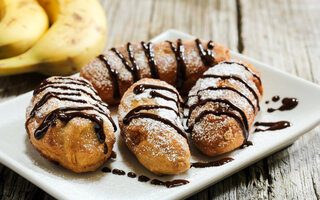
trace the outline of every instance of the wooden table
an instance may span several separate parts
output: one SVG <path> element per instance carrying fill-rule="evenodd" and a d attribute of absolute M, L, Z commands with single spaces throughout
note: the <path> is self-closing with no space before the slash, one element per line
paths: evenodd
<path fill-rule="evenodd" d="M 122 44 L 128 41 L 136 42 L 149 39 L 168 29 L 175 29 L 189 33 L 204 39 L 212 39 L 226 45 L 231 49 L 237 51 L 261 61 L 277 67 L 290 73 L 319 84 L 320 80 L 320 6 L 319 0 L 175 0 L 105 0 L 101 0 L 108 16 L 108 40 L 106 48 Z M 275 199 L 320 199 L 320 128 L 319 126 L 299 139 L 292 145 L 269 157 L 194 195 L 190 199 Z M 53 198 L 11 170 L 0 164 L 0 199 L 51 199 Z M 25 74 L 0 78 L 0 101 L 4 101 L 15 96 L 31 90 L 46 78 L 38 74 Z"/>

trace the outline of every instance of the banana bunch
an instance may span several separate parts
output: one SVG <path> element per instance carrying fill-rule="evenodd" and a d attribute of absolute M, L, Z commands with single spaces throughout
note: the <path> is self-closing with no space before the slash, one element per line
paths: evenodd
<path fill-rule="evenodd" d="M 83 65 L 102 52 L 106 41 L 106 17 L 104 11 L 97 0 L 4 0 L 0 0 L 0 76 L 30 72 L 36 71 L 48 75 L 68 75 L 79 71 Z"/>

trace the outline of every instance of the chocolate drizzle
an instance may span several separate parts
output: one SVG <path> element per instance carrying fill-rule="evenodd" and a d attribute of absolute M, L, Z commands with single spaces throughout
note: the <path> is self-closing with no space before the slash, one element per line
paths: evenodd
<path fill-rule="evenodd" d="M 127 125 L 134 119 L 139 118 L 147 118 L 162 122 L 163 123 L 168 125 L 175 129 L 177 132 L 187 139 L 188 139 L 186 133 L 176 125 L 174 123 L 167 119 L 159 116 L 159 115 L 154 114 L 150 113 L 136 113 L 132 114 L 129 112 L 125 117 L 123 120 L 123 123 Z"/>
<path fill-rule="evenodd" d="M 234 160 L 234 159 L 230 157 L 227 157 L 217 160 L 209 162 L 198 162 L 192 163 L 190 168 L 203 168 L 212 167 L 221 166 Z"/>
<path fill-rule="evenodd" d="M 189 183 L 189 181 L 188 180 L 180 179 L 176 179 L 169 181 L 163 181 L 156 179 L 150 180 L 150 178 L 144 175 L 140 175 L 138 178 L 138 181 L 141 182 L 148 182 L 150 181 L 150 184 L 154 185 L 158 185 L 165 186 L 168 188 L 176 187 L 184 185 Z M 125 171 L 118 169 L 114 169 L 112 170 L 108 167 L 103 167 L 101 171 L 105 173 L 109 173 L 111 172 L 116 175 L 125 175 L 126 173 Z M 128 172 L 127 175 L 130 178 L 135 178 L 138 176 L 133 172 Z"/>
<path fill-rule="evenodd" d="M 259 76 L 260 75 L 258 75 L 254 72 L 248 67 L 245 65 L 245 64 L 233 61 L 223 61 L 225 62 L 221 62 L 221 64 L 236 64 L 243 67 L 244 69 L 248 71 L 258 80 L 260 85 L 262 84 L 262 82 Z"/>
<path fill-rule="evenodd" d="M 238 94 L 242 97 L 246 99 L 246 100 L 251 106 L 254 112 L 255 113 L 256 113 L 256 109 L 252 101 L 242 93 L 239 91 L 231 87 L 227 86 L 219 86 L 217 87 L 208 87 L 204 89 L 200 90 L 197 92 L 197 96 L 199 96 L 199 93 L 206 90 L 230 90 L 237 93 Z"/>
<path fill-rule="evenodd" d="M 189 111 L 189 115 L 188 119 L 189 119 L 192 112 L 195 108 L 199 106 L 204 105 L 209 102 L 216 103 L 222 103 L 228 105 L 231 109 L 236 111 L 240 114 L 241 118 L 240 120 L 245 127 L 247 133 L 249 131 L 249 126 L 248 121 L 246 115 L 242 109 L 236 106 L 229 101 L 230 100 L 224 99 L 215 99 L 209 98 L 207 99 L 201 100 L 201 101 L 194 105 L 190 107 Z M 247 137 L 247 134 L 246 135 L 244 131 L 244 136 Z M 190 129 L 189 131 L 191 131 Z M 188 124 L 188 121 L 187 122 Z"/>
<path fill-rule="evenodd" d="M 56 77 L 55 80 L 67 80 L 63 82 L 59 82 L 46 80 L 34 91 L 34 95 L 36 95 L 48 88 L 53 88 L 65 90 L 70 90 L 73 92 L 66 92 L 50 91 L 44 94 L 38 102 L 34 106 L 30 113 L 28 118 L 25 123 L 26 127 L 30 120 L 34 117 L 36 112 L 50 99 L 55 98 L 61 101 L 67 101 L 86 104 L 91 104 L 90 106 L 76 107 L 66 107 L 58 108 L 52 111 L 46 115 L 44 119 L 34 133 L 34 137 L 38 140 L 42 138 L 46 133 L 50 127 L 56 125 L 58 119 L 63 122 L 66 123 L 76 117 L 84 118 L 91 120 L 94 124 L 94 128 L 98 139 L 100 143 L 104 143 L 105 137 L 103 126 L 103 119 L 99 115 L 91 113 L 85 113 L 82 111 L 88 110 L 92 110 L 106 116 L 116 130 L 117 128 L 114 122 L 107 112 L 102 108 L 100 106 L 107 108 L 107 105 L 102 102 L 89 92 L 83 89 L 79 88 L 73 88 L 61 84 L 68 84 L 86 86 L 92 86 L 85 81 L 81 80 L 60 77 Z M 92 99 L 97 102 L 97 104 L 93 104 L 82 98 L 82 94 L 85 94 Z M 108 153 L 108 147 L 104 144 L 104 154 Z M 88 87 L 91 91 L 95 92 L 94 88 Z M 78 97 L 77 99 L 73 98 L 70 98 L 70 96 L 74 96 Z"/>
<path fill-rule="evenodd" d="M 85 110 L 92 109 L 92 107 L 63 107 L 54 110 L 47 115 L 39 127 L 35 130 L 34 135 L 34 137 L 38 140 L 42 138 L 45 134 L 50 126 L 55 125 L 57 119 L 61 120 L 63 122 L 68 122 L 72 119 L 76 117 L 80 117 L 83 118 L 88 119 L 94 122 L 94 128 L 97 136 L 100 143 L 102 143 L 105 141 L 105 137 L 103 129 L 103 122 L 102 118 L 97 115 L 93 114 L 89 114 L 82 112 L 78 112 Z M 69 111 L 77 111 L 75 112 L 65 113 Z"/>
<path fill-rule="evenodd" d="M 156 114 L 144 112 L 139 112 L 143 110 L 160 109 L 164 109 L 173 111 L 178 117 L 179 115 L 179 94 L 175 91 L 172 89 L 163 86 L 146 84 L 139 84 L 134 87 L 133 92 L 135 94 L 140 94 L 144 92 L 146 88 L 147 89 L 165 90 L 170 92 L 176 95 L 177 99 L 177 100 L 174 99 L 170 97 L 168 97 L 156 91 L 152 90 L 149 94 L 153 97 L 157 97 L 162 98 L 168 101 L 172 101 L 176 103 L 177 107 L 177 110 L 174 109 L 170 107 L 161 105 L 141 105 L 133 109 L 129 112 L 126 115 L 123 119 L 123 123 L 127 125 L 134 119 L 141 118 L 147 118 L 162 122 L 163 123 L 172 127 L 173 128 L 180 134 L 188 140 L 186 133 L 184 131 L 171 121 Z"/>
<path fill-rule="evenodd" d="M 105 65 L 108 70 L 109 74 L 110 77 L 113 84 L 112 83 L 113 87 L 113 98 L 115 99 L 119 99 L 120 97 L 120 92 L 118 80 L 118 74 L 119 74 L 117 70 L 112 68 L 111 67 L 106 57 L 102 54 L 98 56 L 99 59 L 104 62 Z"/>
<path fill-rule="evenodd" d="M 273 96 L 272 99 L 273 102 L 278 102 L 276 101 L 280 100 L 280 96 L 276 95 L 277 96 Z"/>
<path fill-rule="evenodd" d="M 181 39 L 178 39 L 177 42 L 177 48 L 176 48 L 174 43 L 170 41 L 167 41 L 170 45 L 173 52 L 174 52 L 177 63 L 176 79 L 176 83 L 175 85 L 178 90 L 180 90 L 182 87 L 186 78 L 186 65 L 184 59 L 185 61 L 185 50 Z"/>
<path fill-rule="evenodd" d="M 255 132 L 259 132 L 270 131 L 280 130 L 291 126 L 291 123 L 288 121 L 280 121 L 276 122 L 257 122 L 253 125 L 257 126 L 261 126 L 270 127 L 266 129 L 261 129 L 259 128 L 255 129 Z"/>
<path fill-rule="evenodd" d="M 196 39 L 195 41 L 197 45 L 199 52 L 199 54 L 203 63 L 206 67 L 210 67 L 213 66 L 215 58 L 215 55 L 213 50 L 214 46 L 214 45 L 213 41 L 210 40 L 207 45 L 207 50 L 204 50 L 204 49 L 200 40 L 201 39 Z"/>
<path fill-rule="evenodd" d="M 295 98 L 285 98 L 282 100 L 282 104 L 278 109 L 270 108 L 267 109 L 268 112 L 273 112 L 277 110 L 282 111 L 291 110 L 295 108 L 298 104 L 298 100 Z"/>
<path fill-rule="evenodd" d="M 128 71 L 130 71 L 133 77 L 133 81 L 135 82 L 139 80 L 140 79 L 139 70 L 139 69 L 136 63 L 134 56 L 132 47 L 130 43 L 127 44 L 127 49 L 129 56 L 131 63 L 132 61 L 132 66 L 129 65 L 129 64 L 124 57 L 120 52 L 120 51 L 115 48 L 111 48 L 111 49 L 121 60 L 124 65 Z"/>
<path fill-rule="evenodd" d="M 147 45 L 145 42 L 141 42 L 143 49 L 147 58 L 151 73 L 151 77 L 157 79 L 159 79 L 159 73 L 157 67 L 156 61 L 154 57 L 155 57 L 154 52 L 153 44 L 150 41 Z"/>
<path fill-rule="evenodd" d="M 256 102 L 258 109 L 260 109 L 259 102 L 259 98 L 257 94 L 253 88 L 249 86 L 246 82 L 239 77 L 234 75 L 218 75 L 210 74 L 206 74 L 201 77 L 201 79 L 212 78 L 220 78 L 221 80 L 225 80 L 232 79 L 236 80 L 242 83 L 253 95 L 256 100 Z"/>
<path fill-rule="evenodd" d="M 242 130 L 244 137 L 244 142 L 245 144 L 247 139 L 248 133 L 248 132 L 246 128 L 245 129 L 245 125 L 240 117 L 224 108 L 221 108 L 221 109 L 213 111 L 214 110 L 206 110 L 202 111 L 195 119 L 195 121 L 188 129 L 188 131 L 192 131 L 195 124 L 201 120 L 201 119 L 210 114 L 217 116 L 225 115 L 235 119 L 239 125 Z"/>
<path fill-rule="evenodd" d="M 175 94 L 180 104 L 184 104 L 182 103 L 184 102 L 180 101 L 179 94 L 174 90 L 170 88 L 158 85 L 142 84 L 140 84 L 136 86 L 135 87 L 133 90 L 134 94 L 140 94 L 144 92 L 146 90 L 144 89 L 148 89 L 165 90 Z"/>

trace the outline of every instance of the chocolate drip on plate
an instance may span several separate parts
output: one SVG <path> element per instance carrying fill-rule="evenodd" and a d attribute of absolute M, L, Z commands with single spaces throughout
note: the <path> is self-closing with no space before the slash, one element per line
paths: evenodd
<path fill-rule="evenodd" d="M 157 79 L 159 79 L 159 75 L 156 63 L 154 52 L 153 44 L 150 41 L 147 45 L 145 42 L 141 42 L 143 49 L 147 58 L 151 73 L 151 77 Z"/>
<path fill-rule="evenodd" d="M 277 96 L 273 96 L 272 99 L 273 102 L 278 102 L 276 101 L 280 100 L 280 96 L 276 95 Z"/>
<path fill-rule="evenodd" d="M 125 175 L 126 174 L 125 171 L 118 169 L 113 169 L 112 172 L 113 174 L 118 175 Z"/>
<path fill-rule="evenodd" d="M 221 166 L 234 160 L 234 159 L 230 157 L 227 157 L 217 160 L 209 162 L 198 162 L 192 163 L 190 168 L 203 168 L 212 167 Z"/>
<path fill-rule="evenodd" d="M 291 126 L 291 123 L 288 121 L 280 121 L 276 122 L 257 122 L 253 125 L 257 126 L 261 126 L 270 127 L 266 129 L 261 129 L 259 128 L 255 129 L 255 132 L 259 132 L 270 131 L 280 130 Z"/>
<path fill-rule="evenodd" d="M 282 101 L 282 105 L 277 109 L 272 108 L 268 108 L 267 112 L 268 111 L 269 112 L 273 112 L 277 110 L 282 111 L 291 110 L 295 108 L 298 104 L 298 100 L 295 98 L 284 98 Z"/>
<path fill-rule="evenodd" d="M 213 66 L 215 58 L 215 55 L 213 50 L 212 49 L 214 48 L 214 44 L 213 41 L 210 40 L 207 45 L 207 50 L 204 50 L 204 49 L 200 40 L 201 39 L 196 39 L 195 41 L 197 45 L 201 59 L 203 63 L 206 67 L 210 67 Z"/>
<path fill-rule="evenodd" d="M 149 177 L 142 175 L 138 177 L 138 181 L 141 182 L 147 182 L 151 179 Z"/>
<path fill-rule="evenodd" d="M 111 78 L 113 85 L 112 83 L 113 87 L 113 98 L 115 99 L 119 99 L 120 97 L 120 92 L 118 80 L 118 74 L 119 74 L 117 70 L 112 68 L 111 67 L 107 59 L 104 55 L 102 55 L 102 54 L 98 56 L 99 59 L 104 62 L 105 65 L 108 70 L 110 78 Z"/>

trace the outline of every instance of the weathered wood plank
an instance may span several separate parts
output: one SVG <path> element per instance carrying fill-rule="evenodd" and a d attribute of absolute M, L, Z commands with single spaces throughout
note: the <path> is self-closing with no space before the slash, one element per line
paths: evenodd
<path fill-rule="evenodd" d="M 212 39 L 226 45 L 233 50 L 243 49 L 243 53 L 314 82 L 320 83 L 320 50 L 320 28 L 317 24 L 320 20 L 320 4 L 315 0 L 258 1 L 250 0 L 179 0 L 175 1 L 169 0 L 120 0 L 116 1 L 108 0 L 100 0 L 106 10 L 108 21 L 108 39 L 106 48 L 124 43 L 128 41 L 136 42 L 147 40 L 168 29 L 173 28 L 192 34 L 204 39 Z M 317 167 L 320 163 L 320 129 L 319 127 L 300 139 L 288 148 L 281 151 L 200 192 L 189 198 L 202 200 L 209 199 L 282 199 L 286 198 L 293 199 L 320 199 L 320 173 Z M 0 164 L 0 199 L 53 199 L 52 197 L 7 168 Z M 0 101 L 31 90 L 46 77 L 36 74 L 27 74 L 0 78 Z"/>
<path fill-rule="evenodd" d="M 290 73 L 295 74 L 305 79 L 319 83 L 320 73 L 319 69 L 320 41 L 320 27 L 316 25 L 319 20 L 320 7 L 314 0 L 304 1 L 297 0 L 285 1 L 279 1 L 275 0 L 267 1 L 241 0 L 242 31 L 241 36 L 243 40 L 244 49 L 243 53 L 257 59 L 275 66 Z M 267 194 L 269 198 L 286 199 L 319 199 L 319 190 L 320 186 L 319 175 L 319 146 L 320 134 L 319 127 L 301 138 L 288 148 L 267 158 L 268 185 L 269 190 Z"/>

